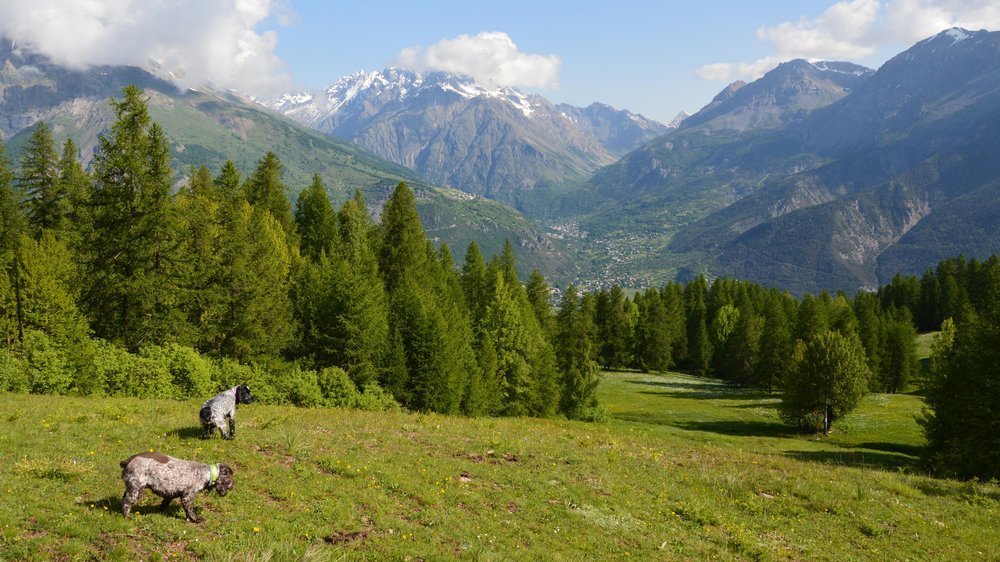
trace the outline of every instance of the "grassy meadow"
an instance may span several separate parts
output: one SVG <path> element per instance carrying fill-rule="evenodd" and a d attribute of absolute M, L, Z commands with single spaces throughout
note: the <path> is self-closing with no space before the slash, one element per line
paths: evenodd
<path fill-rule="evenodd" d="M 919 396 L 872 395 L 826 439 L 793 433 L 776 417 L 776 397 L 726 388 L 715 381 L 674 374 L 606 373 L 599 393 L 610 420 L 597 424 L 540 419 L 466 419 L 433 415 L 363 412 L 252 405 L 240 407 L 238 437 L 233 441 L 199 439 L 198 402 L 0 394 L 0 560 L 28 559 L 421 560 L 453 559 L 512 560 L 684 559 L 987 560 L 1000 557 L 1000 485 L 932 479 L 918 473 L 913 460 L 923 438 L 914 418 L 922 409 Z M 235 468 L 236 488 L 226 497 L 201 493 L 194 505 L 207 520 L 203 525 L 188 524 L 177 501 L 163 514 L 156 498 L 147 492 L 130 521 L 120 517 L 120 460 L 145 449 L 180 457 L 226 462 Z"/>

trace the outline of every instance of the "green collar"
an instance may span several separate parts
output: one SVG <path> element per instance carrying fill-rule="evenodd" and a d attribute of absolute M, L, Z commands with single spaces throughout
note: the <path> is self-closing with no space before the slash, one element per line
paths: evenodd
<path fill-rule="evenodd" d="M 216 482 L 219 475 L 219 469 L 217 464 L 211 464 L 209 465 L 211 473 L 209 487 L 213 486 Z"/>

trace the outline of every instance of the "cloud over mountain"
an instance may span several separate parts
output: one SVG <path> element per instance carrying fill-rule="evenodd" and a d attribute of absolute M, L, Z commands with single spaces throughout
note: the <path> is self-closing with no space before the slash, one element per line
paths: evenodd
<path fill-rule="evenodd" d="M 395 66 L 420 72 L 435 70 L 470 76 L 480 83 L 501 86 L 513 86 L 547 88 L 557 88 L 561 61 L 558 56 L 523 53 L 505 32 L 479 32 L 475 35 L 462 34 L 452 39 L 444 39 L 428 47 L 415 46 L 402 50 L 393 62 Z"/>
<path fill-rule="evenodd" d="M 207 83 L 260 94 L 282 90 L 291 81 L 284 64 L 275 54 L 277 36 L 273 31 L 259 32 L 256 28 L 271 17 L 284 24 L 293 16 L 284 4 L 267 0 L 236 0 L 206 2 L 202 0 L 107 0 L 100 2 L 80 2 L 72 0 L 6 0 L 0 8 L 0 33 L 15 41 L 15 45 L 26 45 L 48 56 L 58 63 L 77 68 L 93 65 L 133 65 L 145 67 L 151 64 L 173 74 L 184 85 L 195 86 Z"/>
<path fill-rule="evenodd" d="M 775 53 L 750 62 L 727 62 L 707 64 L 695 71 L 702 78 L 708 80 L 729 81 L 737 79 L 755 79 L 784 61 L 796 58 L 838 60 L 857 60 L 875 53 L 879 48 L 891 43 L 909 44 L 950 27 L 961 27 L 974 30 L 1000 28 L 1000 6 L 992 0 L 892 0 L 885 2 L 877 0 L 843 0 L 833 4 L 817 18 L 783 22 L 771 27 L 760 26 L 757 31 L 757 38 L 772 45 Z"/>

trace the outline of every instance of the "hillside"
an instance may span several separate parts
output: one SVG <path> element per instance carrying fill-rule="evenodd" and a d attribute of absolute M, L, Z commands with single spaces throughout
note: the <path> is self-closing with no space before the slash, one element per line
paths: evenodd
<path fill-rule="evenodd" d="M 961 254 L 983 256 L 997 251 L 995 193 L 1000 174 L 994 155 L 1000 142 L 995 124 L 1000 117 L 1000 32 L 950 30 L 924 40 L 893 58 L 875 72 L 842 63 L 787 62 L 749 85 L 734 84 L 680 127 L 595 174 L 588 190 L 605 201 L 596 212 L 574 220 L 594 239 L 617 241 L 628 235 L 641 239 L 630 257 L 615 267 L 632 277 L 648 282 L 699 271 L 735 276 L 800 292 L 874 287 L 898 273 L 918 274 L 947 255 Z M 600 244 L 591 250 L 599 258 L 604 250 Z M 969 220 L 955 220 L 969 212 Z"/>
<path fill-rule="evenodd" d="M 264 105 L 324 133 L 350 141 L 386 159 L 408 167 L 428 181 L 513 204 L 522 209 L 532 209 L 534 205 L 522 201 L 548 198 L 545 190 L 586 180 L 595 169 L 614 162 L 620 155 L 667 131 L 668 127 L 637 114 L 596 103 L 585 108 L 553 103 L 542 97 L 512 88 L 481 85 L 468 77 L 442 72 L 419 73 L 399 68 L 387 68 L 381 71 L 359 72 L 341 78 L 322 92 L 299 92 L 261 101 Z"/>
<path fill-rule="evenodd" d="M 612 419 L 604 425 L 533 419 L 465 419 L 431 415 L 289 408 L 254 404 L 240 407 L 240 432 L 235 441 L 200 440 L 195 414 L 200 402 L 0 395 L 0 476 L 7 501 L 0 503 L 0 559 L 149 558 L 395 559 L 400 558 L 637 559 L 988 559 L 1000 546 L 993 528 L 1000 503 L 997 485 L 929 479 L 908 469 L 921 437 L 913 417 L 920 410 L 920 399 L 906 395 L 870 395 L 827 441 L 790 433 L 777 421 L 773 397 L 728 389 L 708 379 L 623 373 L 607 375 L 599 393 Z M 202 525 L 187 524 L 177 503 L 164 515 L 148 493 L 128 522 L 117 513 L 123 488 L 117 461 L 150 449 L 182 457 L 226 462 L 235 467 L 235 489 L 225 497 L 201 493 L 194 504 L 207 521 Z"/>
<path fill-rule="evenodd" d="M 114 119 L 107 99 L 120 96 L 121 87 L 132 82 L 146 89 L 151 115 L 163 128 L 170 141 L 174 168 L 185 175 L 190 165 L 207 165 L 214 173 L 227 158 L 248 175 L 267 151 L 273 151 L 283 163 L 284 180 L 293 199 L 309 184 L 312 174 L 320 173 L 335 204 L 342 202 L 361 188 L 373 212 L 377 213 L 392 187 L 399 181 L 409 182 L 418 194 L 420 214 L 430 235 L 449 244 L 455 254 L 461 256 L 470 241 L 475 239 L 486 256 L 500 252 L 507 237 L 513 242 L 526 277 L 535 267 L 553 280 L 567 280 L 574 271 L 569 255 L 558 240 L 551 238 L 521 214 L 504 205 L 428 183 L 406 168 L 381 159 L 352 143 L 328 137 L 231 94 L 208 91 L 178 90 L 173 84 L 142 69 L 131 67 L 97 67 L 82 71 L 63 68 L 29 52 L 10 49 L 10 42 L 0 42 L 0 131 L 14 156 L 35 122 L 43 119 L 52 126 L 58 142 L 71 136 L 81 148 L 81 157 L 88 163 L 95 149 L 97 136 L 106 130 Z"/>

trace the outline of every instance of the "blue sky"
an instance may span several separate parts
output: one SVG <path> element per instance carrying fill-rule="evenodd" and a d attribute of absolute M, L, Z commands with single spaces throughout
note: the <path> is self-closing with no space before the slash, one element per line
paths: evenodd
<path fill-rule="evenodd" d="M 1000 28 L 1000 2 L 993 0 L 777 0 L 629 1 L 422 0 L 367 2 L 324 0 L 3 0 L 0 4 L 0 32 L 20 46 L 29 46 L 64 64 L 76 67 L 100 64 L 156 65 L 173 73 L 184 86 L 199 87 L 206 84 L 264 97 L 299 87 L 320 88 L 355 70 L 376 70 L 393 63 L 419 69 L 441 69 L 466 72 L 482 81 L 540 92 L 553 101 L 584 105 L 598 101 L 667 121 L 681 110 L 695 112 L 734 79 L 752 80 L 783 61 L 795 58 L 846 60 L 875 67 L 917 41 L 952 26 L 994 30 Z"/>
<path fill-rule="evenodd" d="M 696 73 L 704 65 L 721 62 L 757 60 L 775 53 L 774 45 L 758 37 L 758 30 L 784 23 L 815 20 L 834 3 L 829 1 L 703 2 L 627 1 L 610 2 L 562 1 L 551 2 L 514 0 L 479 2 L 455 1 L 390 2 L 348 8 L 342 2 L 290 1 L 295 22 L 286 26 L 271 24 L 279 37 L 276 53 L 287 63 L 297 82 L 313 87 L 327 86 L 335 78 L 361 69 L 376 70 L 392 62 L 402 49 L 419 45 L 425 47 L 458 35 L 498 30 L 509 35 L 520 52 L 560 57 L 558 88 L 530 88 L 555 101 L 584 106 L 596 100 L 668 121 L 680 110 L 695 112 L 733 79 L 749 77 L 737 76 L 708 80 Z M 903 47 L 902 43 L 882 45 L 874 54 L 852 59 L 859 63 L 878 64 Z"/>

